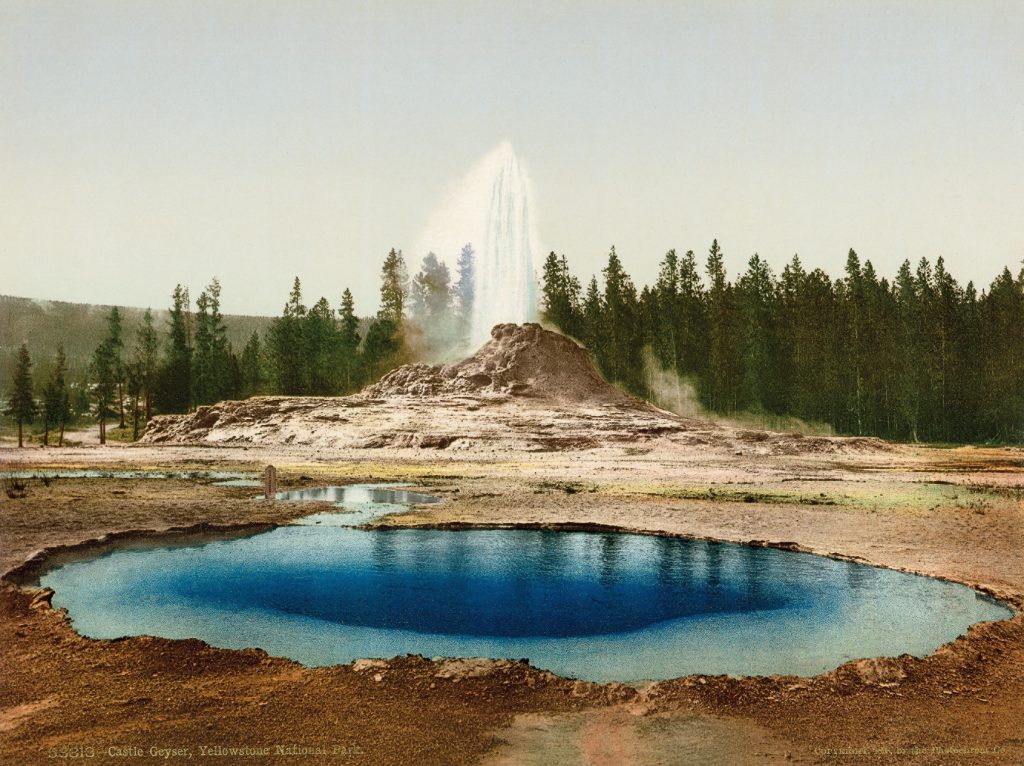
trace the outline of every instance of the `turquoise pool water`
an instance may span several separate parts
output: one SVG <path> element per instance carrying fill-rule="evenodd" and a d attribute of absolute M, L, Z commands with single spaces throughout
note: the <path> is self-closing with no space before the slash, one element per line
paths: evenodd
<path fill-rule="evenodd" d="M 54 606 L 68 608 L 76 630 L 95 639 L 145 634 L 176 638 L 194 637 L 225 648 L 258 647 L 312 666 L 412 653 L 430 656 L 521 658 L 560 674 L 594 681 L 664 679 L 693 673 L 746 675 L 777 674 L 814 675 L 859 657 L 930 653 L 977 622 L 1010 617 L 1011 610 L 962 585 L 789 551 L 651 536 L 523 530 L 370 530 L 348 527 L 409 503 L 434 499 L 389 488 L 355 487 L 342 492 L 317 490 L 304 496 L 345 503 L 347 513 L 321 513 L 259 535 L 196 546 L 114 552 L 48 572 L 41 583 L 55 589 Z"/>

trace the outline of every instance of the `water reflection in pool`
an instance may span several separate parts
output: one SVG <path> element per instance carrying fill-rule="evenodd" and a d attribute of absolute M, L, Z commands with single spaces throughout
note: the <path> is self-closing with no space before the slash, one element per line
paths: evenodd
<path fill-rule="evenodd" d="M 432 656 L 528 657 L 536 666 L 594 681 L 658 679 L 694 673 L 769 674 L 815 674 L 857 657 L 929 653 L 976 622 L 1009 616 L 1009 610 L 960 585 L 788 551 L 648 536 L 516 530 L 366 530 L 326 524 L 282 527 L 250 538 L 213 542 L 202 546 L 112 553 L 94 560 L 67 565 L 44 576 L 43 584 L 55 589 L 54 605 L 69 608 L 76 629 L 86 635 L 105 638 L 140 634 L 198 638 L 229 649 L 256 646 L 312 666 L 410 653 Z M 427 502 L 421 494 L 361 487 L 317 497 L 379 509 L 394 502 Z M 325 514 L 349 521 L 351 514 Z"/>

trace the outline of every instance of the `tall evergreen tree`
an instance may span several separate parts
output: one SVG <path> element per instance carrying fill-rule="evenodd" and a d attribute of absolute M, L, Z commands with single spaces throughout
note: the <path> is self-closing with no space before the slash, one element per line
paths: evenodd
<path fill-rule="evenodd" d="M 364 367 L 370 379 L 376 379 L 389 370 L 392 365 L 392 361 L 401 350 L 399 329 L 391 319 L 378 318 L 372 322 L 368 330 L 363 352 L 363 361 Z"/>
<path fill-rule="evenodd" d="M 210 301 L 207 291 L 203 291 L 196 300 L 195 329 L 191 379 L 192 385 L 191 400 L 196 405 L 209 405 L 216 401 L 216 384 L 212 358 L 212 333 L 210 313 Z"/>
<path fill-rule="evenodd" d="M 386 258 L 382 268 L 381 300 L 378 315 L 380 319 L 389 320 L 399 331 L 405 318 L 405 310 L 409 288 L 408 283 L 408 274 L 404 260 L 400 251 L 392 249 Z"/>
<path fill-rule="evenodd" d="M 136 332 L 134 362 L 137 366 L 144 405 L 144 418 L 147 423 L 152 417 L 152 409 L 153 391 L 156 384 L 158 369 L 159 340 L 154 324 L 151 310 L 147 308 L 144 314 L 142 324 Z"/>
<path fill-rule="evenodd" d="M 163 363 L 160 368 L 157 377 L 156 403 L 161 411 L 169 413 L 182 413 L 188 411 L 191 403 L 192 371 L 191 318 L 188 291 L 180 284 L 174 288 L 168 320 L 168 335 Z"/>
<path fill-rule="evenodd" d="M 241 380 L 241 395 L 246 398 L 262 393 L 265 380 L 264 371 L 263 351 L 258 332 L 254 330 L 242 352 L 240 364 Z"/>
<path fill-rule="evenodd" d="M 708 304 L 709 326 L 709 351 L 708 374 L 701 388 L 702 400 L 710 409 L 721 412 L 735 412 L 739 406 L 742 375 L 741 344 L 734 287 L 727 280 L 723 255 L 716 238 L 709 251 L 706 269 L 709 277 Z"/>
<path fill-rule="evenodd" d="M 124 357 L 123 323 L 118 307 L 113 306 L 108 316 L 106 341 L 111 358 L 112 371 L 115 381 L 115 391 L 116 401 L 119 417 L 120 428 L 125 428 L 124 400 L 124 391 L 126 372 Z"/>
<path fill-rule="evenodd" d="M 456 318 L 451 309 L 452 292 L 450 271 L 444 261 L 439 261 L 434 253 L 427 253 L 422 262 L 421 269 L 412 281 L 411 294 L 411 302 L 412 316 L 426 344 L 427 354 L 434 354 L 449 346 L 457 331 Z"/>
<path fill-rule="evenodd" d="M 304 321 L 307 311 L 303 304 L 300 279 L 296 277 L 281 317 L 275 320 L 270 327 L 268 343 L 276 387 L 279 392 L 288 395 L 299 395 L 307 393 L 309 387 L 307 359 L 306 336 L 304 329 Z"/>
<path fill-rule="evenodd" d="M 37 406 L 33 394 L 33 386 L 31 373 L 32 363 L 27 343 L 23 342 L 19 348 L 17 359 L 12 378 L 12 383 L 8 399 L 8 407 L 5 413 L 16 419 L 18 430 L 18 448 L 23 447 L 23 425 L 32 423 L 37 413 Z"/>
<path fill-rule="evenodd" d="M 308 371 L 305 377 L 308 381 L 309 393 L 322 396 L 337 394 L 340 372 L 337 367 L 339 338 L 337 330 L 334 311 L 326 299 L 322 297 L 306 314 L 304 325 L 304 344 L 306 351 L 306 363 Z"/>
<path fill-rule="evenodd" d="M 341 389 L 343 393 L 349 393 L 357 389 L 361 382 L 361 367 L 359 355 L 359 347 L 361 339 L 359 331 L 359 321 L 355 314 L 354 301 L 351 291 L 347 288 L 343 291 L 340 312 L 339 351 L 340 359 Z"/>
<path fill-rule="evenodd" d="M 555 326 L 567 335 L 579 338 L 582 332 L 581 286 L 579 280 L 570 273 L 568 263 L 564 255 L 560 258 L 552 251 L 547 257 L 543 266 L 541 308 L 544 319 Z"/>
<path fill-rule="evenodd" d="M 55 361 L 45 388 L 43 397 L 44 445 L 49 445 L 49 437 L 51 429 L 59 429 L 60 436 L 58 445 L 62 445 L 64 430 L 70 415 L 70 398 L 66 379 L 67 373 L 67 360 L 62 342 L 57 349 Z"/>
<path fill-rule="evenodd" d="M 137 358 L 133 358 L 126 366 L 126 389 L 131 406 L 132 428 L 132 441 L 138 440 L 140 433 L 140 399 L 143 387 L 143 374 L 140 362 Z"/>
<path fill-rule="evenodd" d="M 639 338 L 640 316 L 637 293 L 634 284 L 622 266 L 613 246 L 609 254 L 607 265 L 602 271 L 605 283 L 603 304 L 605 337 L 609 347 L 604 372 L 611 380 L 620 382 L 629 387 L 641 387 L 644 381 L 642 355 L 642 343 Z"/>
<path fill-rule="evenodd" d="M 775 365 L 776 355 L 774 319 L 776 314 L 774 278 L 766 262 L 756 252 L 748 261 L 748 269 L 739 281 L 738 294 L 740 305 L 740 320 L 742 324 L 740 335 L 743 378 L 740 384 L 739 406 L 746 410 L 779 412 L 782 404 Z"/>
<path fill-rule="evenodd" d="M 96 412 L 99 425 L 100 444 L 105 446 L 107 437 L 107 418 L 117 412 L 113 409 L 118 395 L 118 356 L 110 334 L 99 345 L 94 352 L 91 367 L 91 371 L 94 381 L 92 392 L 96 403 Z"/>
<path fill-rule="evenodd" d="M 596 277 L 591 277 L 583 303 L 583 326 L 582 339 L 585 345 L 595 357 L 599 367 L 603 367 L 606 362 L 603 356 L 608 352 L 605 343 L 604 312 L 603 301 Z"/>
<path fill-rule="evenodd" d="M 221 308 L 221 284 L 215 276 L 206 290 L 209 297 L 211 352 L 211 362 L 216 400 L 229 399 L 236 395 L 238 387 L 237 372 L 237 360 L 234 356 Z"/>
<path fill-rule="evenodd" d="M 368 331 L 364 347 L 364 368 L 372 379 L 401 362 L 406 354 L 404 328 L 406 299 L 408 295 L 408 276 L 404 260 L 400 251 L 392 249 L 385 260 L 382 270 L 382 281 L 380 291 L 380 305 L 377 318 Z"/>
<path fill-rule="evenodd" d="M 412 295 L 414 316 L 422 322 L 429 323 L 443 321 L 448 315 L 451 309 L 451 278 L 448 266 L 431 252 L 424 257 L 420 271 L 413 280 Z"/>
<path fill-rule="evenodd" d="M 221 284 L 215 277 L 197 299 L 196 308 L 194 346 L 192 358 L 192 399 L 195 404 L 206 405 L 231 397 L 235 394 L 232 353 L 220 307 Z"/>
<path fill-rule="evenodd" d="M 676 327 L 676 352 L 677 370 L 681 375 L 695 376 L 703 374 L 706 370 L 708 341 L 708 326 L 706 310 L 706 298 L 694 253 L 691 249 L 678 261 L 678 310 L 680 314 Z"/>
<path fill-rule="evenodd" d="M 471 243 L 467 243 L 462 249 L 458 257 L 456 271 L 458 277 L 454 287 L 454 293 L 456 313 L 460 335 L 464 339 L 468 334 L 472 319 L 475 293 L 475 254 Z"/>
<path fill-rule="evenodd" d="M 651 326 L 649 331 L 655 356 L 662 368 L 677 372 L 681 370 L 682 338 L 686 318 L 682 309 L 679 280 L 679 259 L 674 249 L 667 251 L 660 265 L 657 280 L 651 293 Z"/>
<path fill-rule="evenodd" d="M 1015 280 L 1006 267 L 991 284 L 987 294 L 981 301 L 982 341 L 984 345 L 986 362 L 984 366 L 983 383 L 984 394 L 980 416 L 989 437 L 1008 442 L 1024 442 L 1024 386 L 1020 385 L 1024 377 L 1024 273 Z"/>
<path fill-rule="evenodd" d="M 919 360 L 924 344 L 920 334 L 920 321 L 921 311 L 920 300 L 909 261 L 904 260 L 898 272 L 895 283 L 897 307 L 897 366 L 895 370 L 895 383 L 896 433 L 902 438 L 918 439 L 921 408 L 921 386 Z"/>
<path fill-rule="evenodd" d="M 983 387 L 985 360 L 984 333 L 981 307 L 977 290 L 973 282 L 969 282 L 964 290 L 963 321 L 964 339 L 962 349 L 962 368 L 959 380 L 960 392 L 963 401 L 961 418 L 962 428 L 962 439 L 966 441 L 975 441 L 984 438 L 984 431 L 981 421 L 980 414 L 984 398 Z"/>

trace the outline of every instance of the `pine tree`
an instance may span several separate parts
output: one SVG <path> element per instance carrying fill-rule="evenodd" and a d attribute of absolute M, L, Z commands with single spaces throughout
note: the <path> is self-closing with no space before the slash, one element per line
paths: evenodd
<path fill-rule="evenodd" d="M 708 305 L 709 325 L 709 352 L 708 373 L 701 387 L 701 394 L 706 406 L 715 411 L 724 412 L 735 412 L 739 407 L 742 373 L 740 352 L 741 344 L 739 333 L 736 301 L 733 286 L 727 281 L 722 252 L 716 239 L 710 248 L 706 267 L 709 278 Z"/>
<path fill-rule="evenodd" d="M 32 365 L 27 343 L 23 342 L 19 349 L 13 375 L 6 413 L 15 418 L 18 428 L 18 448 L 23 447 L 23 425 L 32 423 L 37 413 L 37 407 L 33 394 L 33 387 L 31 371 Z"/>
<path fill-rule="evenodd" d="M 982 335 L 986 361 L 983 376 L 984 397 L 980 416 L 989 437 L 1000 441 L 1017 442 L 1024 440 L 1024 386 L 1020 385 L 1024 377 L 1024 273 L 1015 280 L 1006 267 L 991 284 L 987 294 L 981 299 Z"/>
<path fill-rule="evenodd" d="M 936 348 L 936 429 L 944 440 L 963 438 L 962 414 L 965 402 L 961 394 L 963 389 L 960 383 L 962 359 L 965 354 L 964 347 L 967 343 L 961 308 L 964 302 L 963 290 L 945 268 L 944 260 L 941 256 L 937 259 L 934 276 L 933 342 Z"/>
<path fill-rule="evenodd" d="M 229 398 L 236 393 L 233 371 L 235 362 L 227 336 L 227 331 L 220 308 L 221 285 L 215 277 L 197 299 L 196 308 L 194 347 L 192 357 L 192 399 L 195 404 L 206 405 Z"/>
<path fill-rule="evenodd" d="M 192 375 L 191 316 L 190 318 L 188 291 L 179 284 L 175 288 L 172 295 L 172 303 L 168 320 L 168 336 L 164 359 L 157 375 L 156 403 L 161 411 L 169 413 L 182 413 L 188 411 L 191 403 Z"/>
<path fill-rule="evenodd" d="M 582 333 L 581 287 L 579 280 L 570 273 L 567 260 L 564 255 L 560 258 L 552 251 L 547 258 L 543 267 L 541 308 L 544 319 L 554 325 L 563 333 L 572 337 L 580 337 Z"/>
<path fill-rule="evenodd" d="M 980 415 L 984 399 L 984 391 L 985 347 L 983 341 L 984 336 L 981 303 L 974 283 L 969 281 L 964 291 L 964 303 L 962 308 L 964 337 L 961 362 L 962 366 L 959 382 L 959 387 L 963 401 L 963 410 L 961 416 L 963 441 L 977 441 L 985 437 Z"/>
<path fill-rule="evenodd" d="M 209 298 L 209 308 L 210 354 L 214 399 L 218 401 L 231 398 L 237 394 L 237 361 L 234 357 L 227 334 L 227 330 L 221 310 L 221 284 L 215 276 L 206 290 Z"/>
<path fill-rule="evenodd" d="M 376 322 L 371 325 L 364 346 L 365 371 L 373 378 L 401 361 L 406 354 L 404 328 L 406 298 L 408 294 L 408 278 L 404 260 L 400 252 L 392 249 L 386 259 L 382 268 L 381 300 Z"/>
<path fill-rule="evenodd" d="M 450 310 L 451 289 L 449 268 L 431 252 L 424 257 L 420 271 L 412 281 L 412 316 L 422 323 L 431 323 L 441 320 Z"/>
<path fill-rule="evenodd" d="M 90 415 L 91 411 L 90 385 L 87 375 L 82 375 L 80 378 L 71 384 L 71 419 L 77 420 Z"/>
<path fill-rule="evenodd" d="M 905 260 L 898 271 L 895 286 L 897 305 L 897 367 L 895 371 L 895 400 L 897 435 L 917 441 L 919 428 L 921 408 L 921 386 L 918 362 L 920 357 L 922 342 L 920 337 L 919 320 L 921 313 L 919 297 L 909 262 Z"/>
<path fill-rule="evenodd" d="M 468 335 L 472 320 L 475 291 L 475 255 L 471 243 L 467 243 L 462 249 L 457 260 L 457 272 L 458 278 L 454 287 L 454 293 L 460 338 L 465 339 Z"/>
<path fill-rule="evenodd" d="M 132 441 L 139 439 L 140 402 L 143 386 L 143 375 L 140 363 L 137 358 L 126 364 L 126 390 L 131 403 L 132 423 Z"/>
<path fill-rule="evenodd" d="M 124 351 L 123 328 L 122 321 L 118 307 L 113 306 L 108 316 L 106 342 L 108 344 L 111 357 L 112 372 L 115 382 L 115 393 L 119 416 L 120 428 L 125 428 L 124 400 L 124 389 L 126 370 L 123 355 Z"/>
<path fill-rule="evenodd" d="M 136 333 L 134 360 L 139 372 L 141 391 L 144 403 L 144 418 L 147 424 L 152 417 L 152 408 L 153 390 L 156 384 L 158 369 L 158 359 L 159 341 L 153 321 L 152 312 L 147 308 L 144 314 L 142 324 L 138 329 Z"/>
<path fill-rule="evenodd" d="M 654 354 L 663 369 L 669 369 L 679 373 L 681 366 L 681 335 L 685 332 L 684 327 L 686 318 L 681 306 L 679 283 L 679 261 L 675 249 L 668 251 L 661 262 L 657 279 L 651 295 L 652 304 L 650 321 L 652 325 L 649 329 Z"/>
<path fill-rule="evenodd" d="M 337 368 L 339 338 L 337 331 L 334 312 L 325 298 L 321 297 L 306 315 L 303 329 L 307 371 L 305 377 L 308 381 L 309 393 L 316 395 L 331 395 L 337 393 L 337 382 L 339 375 Z"/>
<path fill-rule="evenodd" d="M 210 302 L 207 292 L 203 291 L 196 300 L 194 345 L 191 378 L 192 386 L 191 399 L 197 406 L 212 404 L 215 400 L 215 384 L 212 357 L 212 336 L 209 306 Z"/>
<path fill-rule="evenodd" d="M 613 245 L 609 254 L 607 265 L 602 271 L 605 284 L 603 300 L 605 338 L 609 346 L 606 363 L 605 373 L 609 378 L 635 390 L 642 386 L 644 380 L 642 355 L 642 344 L 639 340 L 639 309 L 637 291 L 623 267 Z"/>
<path fill-rule="evenodd" d="M 399 330 L 392 320 L 378 318 L 370 325 L 364 345 L 363 360 L 365 368 L 371 380 L 379 377 L 390 369 L 391 361 L 400 352 Z"/>
<path fill-rule="evenodd" d="M 779 357 L 778 376 L 784 404 L 781 412 L 817 422 L 831 418 L 834 384 L 835 304 L 832 282 L 820 268 L 810 273 L 806 272 L 798 256 L 794 256 L 784 269 L 778 286 L 777 353 Z"/>
<path fill-rule="evenodd" d="M 117 354 L 112 339 L 109 334 L 99 345 L 94 352 L 91 367 L 91 372 L 94 380 L 93 393 L 96 403 L 100 434 L 100 444 L 106 444 L 106 427 L 107 417 L 114 413 L 112 407 L 118 394 L 118 383 Z"/>
<path fill-rule="evenodd" d="M 242 352 L 240 364 L 241 384 L 241 395 L 246 398 L 257 395 L 263 392 L 264 379 L 263 364 L 263 351 L 258 332 L 254 330 Z"/>
<path fill-rule="evenodd" d="M 70 399 L 66 380 L 67 372 L 67 361 L 62 342 L 57 349 L 54 365 L 44 391 L 43 399 L 44 445 L 49 445 L 49 436 L 51 428 L 60 428 L 60 433 L 59 445 L 62 446 L 64 430 L 70 414 Z"/>
<path fill-rule="evenodd" d="M 937 309 L 937 300 L 933 269 L 930 263 L 925 257 L 919 261 L 914 277 L 914 285 L 918 300 L 918 310 L 917 325 L 919 341 L 915 356 L 915 363 L 917 370 L 917 386 L 921 399 L 920 436 L 929 441 L 939 438 L 937 425 L 940 407 L 940 367 L 939 350 L 936 341 Z"/>
<path fill-rule="evenodd" d="M 280 318 L 274 320 L 269 331 L 269 351 L 273 366 L 275 383 L 278 391 L 287 395 L 299 395 L 307 393 L 309 388 L 306 340 L 304 329 L 304 321 L 307 311 L 302 302 L 301 283 L 296 276 L 287 302 Z"/>
<path fill-rule="evenodd" d="M 676 361 L 679 374 L 696 376 L 704 373 L 706 369 L 707 352 L 709 335 L 705 295 L 694 252 L 690 249 L 678 263 L 678 310 L 680 315 L 676 329 Z"/>
<path fill-rule="evenodd" d="M 451 308 L 452 287 L 449 269 L 443 261 L 439 261 L 434 253 L 429 253 L 423 259 L 420 271 L 412 281 L 411 296 L 412 315 L 425 341 L 428 355 L 438 352 L 450 343 L 456 328 Z"/>
<path fill-rule="evenodd" d="M 860 348 L 863 392 L 862 419 L 864 432 L 872 434 L 887 433 L 887 414 L 894 387 L 895 354 L 893 344 L 896 307 L 892 291 L 887 281 L 879 278 L 870 260 L 866 260 L 861 271 L 863 310 L 860 332 L 861 340 Z"/>
<path fill-rule="evenodd" d="M 408 274 L 404 260 L 400 251 L 392 249 L 385 260 L 382 269 L 381 301 L 378 317 L 383 320 L 389 320 L 399 331 L 405 318 L 405 309 L 408 292 Z"/>
<path fill-rule="evenodd" d="M 739 312 L 742 325 L 740 337 L 741 343 L 742 373 L 739 406 L 744 409 L 756 411 L 780 411 L 778 385 L 773 364 L 776 355 L 774 325 L 775 307 L 775 289 L 774 278 L 766 262 L 755 253 L 749 260 L 747 272 L 741 277 L 738 284 Z"/>
<path fill-rule="evenodd" d="M 590 350 L 598 364 L 599 368 L 604 368 L 607 363 L 604 357 L 608 351 L 605 342 L 604 313 L 603 301 L 598 285 L 596 277 L 591 277 L 583 304 L 583 326 L 582 339 L 586 347 Z"/>
<path fill-rule="evenodd" d="M 349 393 L 357 389 L 361 381 L 359 351 L 360 340 L 359 321 L 355 314 L 353 295 L 347 287 L 343 293 L 340 314 L 339 353 L 340 357 L 341 387 L 343 393 Z"/>

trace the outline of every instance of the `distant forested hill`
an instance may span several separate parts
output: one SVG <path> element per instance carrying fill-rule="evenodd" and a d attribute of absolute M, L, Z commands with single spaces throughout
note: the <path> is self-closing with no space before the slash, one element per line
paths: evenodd
<path fill-rule="evenodd" d="M 33 378 L 38 381 L 46 379 L 58 343 L 63 342 L 69 363 L 70 379 L 76 380 L 86 375 L 92 353 L 104 337 L 110 306 L 39 300 L 0 295 L 0 391 L 5 388 L 11 377 L 15 357 L 21 342 L 27 342 L 33 362 Z M 253 331 L 263 334 L 274 318 L 238 315 L 226 315 L 224 319 L 230 341 L 236 353 L 240 352 Z M 145 308 L 119 307 L 123 322 L 126 345 L 129 349 L 133 344 L 136 330 L 141 324 Z M 153 309 L 154 323 L 163 341 L 168 311 Z"/>

